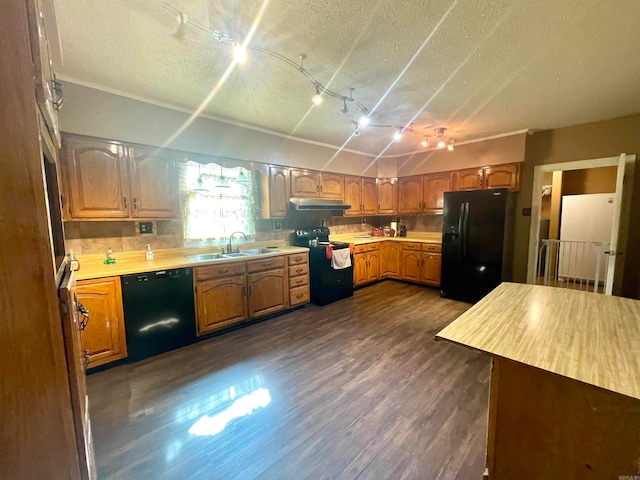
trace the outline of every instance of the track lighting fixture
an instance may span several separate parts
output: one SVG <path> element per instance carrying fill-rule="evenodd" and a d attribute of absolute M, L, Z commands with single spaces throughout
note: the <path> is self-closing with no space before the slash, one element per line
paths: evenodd
<path fill-rule="evenodd" d="M 316 86 L 316 92 L 314 96 L 312 97 L 312 101 L 315 105 L 319 105 L 323 102 L 323 98 L 320 92 L 319 86 L 317 84 Z"/>
<path fill-rule="evenodd" d="M 349 88 L 349 95 L 343 95 L 328 88 L 318 81 L 304 66 L 304 62 L 307 56 L 304 52 L 298 56 L 298 61 L 289 58 L 277 52 L 250 43 L 246 45 L 236 41 L 232 37 L 220 30 L 212 30 L 169 4 L 165 2 L 164 9 L 174 16 L 178 25 L 178 30 L 170 35 L 182 39 L 187 25 L 192 28 L 213 38 L 219 42 L 232 46 L 233 59 L 238 65 L 246 62 L 249 50 L 264 55 L 268 55 L 292 67 L 311 82 L 315 88 L 315 93 L 312 98 L 313 104 L 317 106 L 323 103 L 324 96 L 331 97 L 342 100 L 343 104 L 340 113 L 345 114 L 349 113 L 347 102 L 351 102 L 359 109 L 361 113 L 357 120 L 350 120 L 355 126 L 354 136 L 360 135 L 360 128 L 367 126 L 385 128 L 393 128 L 397 130 L 393 136 L 395 141 L 400 140 L 404 131 L 422 137 L 420 144 L 423 148 L 427 148 L 429 144 L 429 138 L 438 138 L 437 147 L 442 148 L 447 147 L 450 151 L 454 149 L 455 143 L 453 139 L 444 136 L 445 128 L 435 128 L 433 137 L 414 130 L 412 125 L 407 126 L 387 125 L 370 125 L 370 117 L 372 113 L 367 107 L 353 96 L 354 88 Z"/>

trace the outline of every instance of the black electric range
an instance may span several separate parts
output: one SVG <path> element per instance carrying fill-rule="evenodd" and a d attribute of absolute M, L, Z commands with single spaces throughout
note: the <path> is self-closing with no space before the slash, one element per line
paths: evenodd
<path fill-rule="evenodd" d="M 329 242 L 330 231 L 328 227 L 320 226 L 318 227 L 306 227 L 296 230 L 293 234 L 292 245 L 309 248 L 309 260 L 310 294 L 312 303 L 322 306 L 353 295 L 353 263 L 350 267 L 339 269 L 332 268 L 331 260 L 327 255 L 327 246 L 331 246 L 332 251 L 351 247 L 349 243 L 339 242 Z M 350 260 L 353 262 L 353 255 Z"/>

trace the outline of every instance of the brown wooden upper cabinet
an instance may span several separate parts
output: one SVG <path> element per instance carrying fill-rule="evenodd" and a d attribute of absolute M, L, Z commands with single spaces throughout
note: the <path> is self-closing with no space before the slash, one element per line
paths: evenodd
<path fill-rule="evenodd" d="M 342 200 L 344 196 L 344 175 L 308 170 L 291 169 L 290 174 L 290 181 L 291 187 L 290 196 L 296 198 L 320 198 L 337 199 Z"/>
<path fill-rule="evenodd" d="M 443 208 L 443 204 L 444 192 L 452 190 L 452 176 L 451 172 L 444 172 L 418 176 L 402 177 L 398 179 L 398 214 L 405 214 L 434 213 L 440 213 Z"/>
<path fill-rule="evenodd" d="M 262 218 L 282 218 L 286 217 L 289 199 L 289 169 L 284 167 L 270 166 L 267 174 L 261 172 L 261 210 Z"/>
<path fill-rule="evenodd" d="M 373 215 L 376 214 L 377 200 L 377 190 L 376 179 L 364 177 L 345 176 L 344 203 L 351 205 L 351 209 L 345 211 L 345 216 Z"/>
<path fill-rule="evenodd" d="M 63 168 L 68 202 L 64 207 L 65 215 L 69 220 L 98 219 L 154 218 L 174 218 L 178 216 L 178 189 L 174 160 L 161 150 L 145 147 L 128 147 L 116 142 L 105 140 L 80 137 L 65 137 L 64 142 Z"/>
<path fill-rule="evenodd" d="M 128 151 L 129 155 L 131 195 L 131 216 L 146 218 L 175 218 L 178 214 L 178 188 L 175 163 L 171 158 L 158 149 L 139 147 L 129 147 Z"/>
<path fill-rule="evenodd" d="M 455 190 L 468 190 L 498 188 L 507 188 L 514 191 L 519 190 L 519 164 L 506 164 L 504 165 L 499 165 L 460 170 L 454 171 L 454 184 L 453 186 Z"/>
<path fill-rule="evenodd" d="M 422 212 L 423 184 L 423 177 L 421 175 L 417 176 L 402 177 L 398 179 L 398 199 L 397 214 L 416 214 Z"/>
<path fill-rule="evenodd" d="M 377 178 L 377 195 L 378 199 L 377 210 L 378 214 L 397 214 L 397 178 Z"/>
<path fill-rule="evenodd" d="M 443 208 L 444 192 L 452 190 L 452 172 L 443 172 L 441 173 L 437 173 L 424 175 L 423 180 L 423 211 L 429 213 L 441 212 Z"/>

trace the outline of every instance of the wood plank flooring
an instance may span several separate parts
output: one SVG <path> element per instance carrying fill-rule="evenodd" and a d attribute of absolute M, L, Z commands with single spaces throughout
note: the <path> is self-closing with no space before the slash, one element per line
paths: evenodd
<path fill-rule="evenodd" d="M 96 457 L 100 479 L 429 479 L 480 479 L 484 466 L 490 359 L 462 348 L 433 340 L 434 334 L 468 308 L 468 304 L 440 298 L 436 290 L 392 281 L 386 281 L 356 291 L 354 297 L 322 307 L 311 306 L 153 358 L 90 375 L 88 384 Z"/>

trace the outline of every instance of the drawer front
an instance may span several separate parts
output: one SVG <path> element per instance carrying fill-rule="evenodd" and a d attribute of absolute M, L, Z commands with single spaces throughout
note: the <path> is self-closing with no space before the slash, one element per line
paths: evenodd
<path fill-rule="evenodd" d="M 255 260 L 247 262 L 247 269 L 248 273 L 252 273 L 267 270 L 279 268 L 283 268 L 285 265 L 285 257 L 281 256 L 277 257 L 265 258 L 261 260 Z"/>
<path fill-rule="evenodd" d="M 379 249 L 379 244 L 377 243 L 367 243 L 369 244 L 364 244 L 355 246 L 355 253 L 363 253 L 380 250 Z"/>
<path fill-rule="evenodd" d="M 401 245 L 403 245 L 403 250 L 406 250 L 419 251 L 422 249 L 422 245 L 419 243 L 405 242 Z"/>
<path fill-rule="evenodd" d="M 301 265 L 290 266 L 288 270 L 289 278 L 308 274 L 308 264 L 299 264 Z"/>
<path fill-rule="evenodd" d="M 300 253 L 298 254 L 293 254 L 288 256 L 288 264 L 291 265 L 305 264 L 308 263 L 308 254 L 306 253 Z"/>
<path fill-rule="evenodd" d="M 432 252 L 441 252 L 441 245 L 435 244 L 423 244 L 422 249 L 423 251 Z"/>
<path fill-rule="evenodd" d="M 308 275 L 301 275 L 303 276 L 291 277 L 289 279 L 289 288 L 292 289 L 296 287 L 305 286 L 303 285 L 308 285 Z"/>
<path fill-rule="evenodd" d="M 309 292 L 309 285 L 297 287 L 290 289 L 290 306 L 294 306 L 309 302 L 310 297 Z"/>
<path fill-rule="evenodd" d="M 195 277 L 197 281 L 216 278 L 245 274 L 245 262 L 239 262 L 231 264 L 210 266 L 195 267 Z"/>

